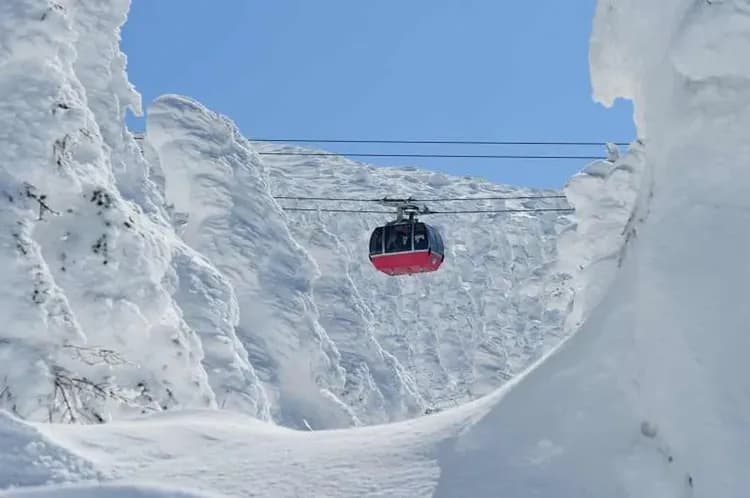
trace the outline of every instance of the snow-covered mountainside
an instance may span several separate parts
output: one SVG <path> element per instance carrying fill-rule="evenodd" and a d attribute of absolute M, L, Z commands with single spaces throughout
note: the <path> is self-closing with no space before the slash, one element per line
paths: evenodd
<path fill-rule="evenodd" d="M 366 257 L 371 229 L 389 219 L 378 215 L 335 215 L 286 212 L 274 196 L 464 197 L 542 193 L 410 168 L 384 169 L 335 158 L 304 159 L 261 154 L 290 148 L 252 142 L 242 136 L 230 120 L 185 97 L 166 95 L 147 108 L 147 134 L 138 141 L 123 125 L 126 110 L 141 111 L 140 97 L 126 78 L 124 56 L 119 49 L 119 27 L 127 17 L 128 1 L 88 2 L 25 0 L 1 5 L 0 144 L 6 152 L 0 168 L 5 285 L 0 292 L 0 406 L 27 420 L 103 422 L 131 413 L 179 408 L 227 408 L 292 427 L 329 428 L 387 422 L 417 416 L 474 399 L 495 389 L 570 332 L 571 278 L 579 270 L 558 257 L 557 244 L 562 232 L 573 230 L 580 221 L 560 213 L 447 215 L 431 220 L 442 232 L 448 249 L 445 265 L 436 274 L 394 278 L 376 272 Z M 564 200 L 462 203 L 461 209 L 566 206 Z"/>
<path fill-rule="evenodd" d="M 0 215 L 4 285 L 0 291 L 0 406 L 28 419 L 102 422 L 128 408 L 135 412 L 181 406 L 217 406 L 201 361 L 204 355 L 198 331 L 187 324 L 175 297 L 180 269 L 196 279 L 207 279 L 212 270 L 200 270 L 203 260 L 175 237 L 156 186 L 147 179 L 148 167 L 122 123 L 123 111 L 138 97 L 123 79 L 115 26 L 122 22 L 127 7 L 121 1 L 94 11 L 77 4 L 24 0 L 0 5 L 0 123 L 0 146 L 4 152 L 0 170 Z M 192 260 L 181 268 L 176 260 L 182 255 Z"/>
<path fill-rule="evenodd" d="M 185 222 L 181 237 L 229 278 L 239 298 L 238 334 L 270 398 L 274 419 L 299 427 L 303 421 L 316 428 L 391 421 L 462 402 L 489 392 L 561 338 L 571 296 L 566 275 L 556 268 L 556 243 L 560 232 L 572 226 L 569 218 L 558 213 L 445 215 L 430 221 L 441 230 L 449 248 L 445 265 L 435 274 L 395 278 L 376 272 L 366 256 L 372 228 L 390 219 L 382 215 L 283 212 L 279 205 L 292 206 L 300 203 L 277 200 L 272 196 L 377 198 L 386 196 L 457 197 L 532 195 L 532 191 L 412 169 L 373 168 L 344 159 L 257 154 L 299 149 L 247 142 L 229 120 L 182 96 L 163 96 L 149 108 L 144 149 L 152 151 L 160 163 L 167 199 Z M 567 207 L 567 203 L 554 200 L 475 202 L 460 209 L 544 207 Z M 323 207 L 354 207 L 343 203 Z"/>
<path fill-rule="evenodd" d="M 165 496 L 431 496 L 447 486 L 443 496 L 479 496 L 496 484 L 496 472 L 483 470 L 481 459 L 465 462 L 480 470 L 473 476 L 462 475 L 461 456 L 455 457 L 454 447 L 483 418 L 506 412 L 500 399 L 525 379 L 518 375 L 500 389 L 476 401 L 434 414 L 396 423 L 347 430 L 294 431 L 227 410 L 215 411 L 179 410 L 142 419 L 87 426 L 25 423 L 8 416 L 0 419 L 0 447 L 11 448 L 10 457 L 0 469 L 0 487 L 23 486 L 8 496 L 140 496 L 158 497 Z M 636 147 L 616 163 L 595 163 L 572 179 L 567 191 L 580 217 L 576 230 L 567 232 L 561 243 L 581 256 L 569 263 L 595 269 L 616 266 L 623 241 L 636 175 L 629 175 L 642 167 L 640 147 Z M 489 434 L 486 441 L 473 444 L 476 449 L 488 446 L 502 456 L 506 445 Z M 557 451 L 544 442 L 531 456 L 540 462 Z M 604 205 L 612 209 L 612 217 L 604 221 L 597 214 Z M 515 413 L 519 418 L 539 411 L 542 402 L 532 410 Z M 574 312 L 579 317 L 586 317 L 593 304 Z M 448 477 L 453 467 L 461 469 L 455 483 Z M 587 277 L 584 269 L 575 286 L 585 287 L 579 279 Z M 604 287 L 607 273 L 599 270 L 600 279 Z M 480 455 L 496 462 L 499 454 Z M 592 303 L 597 299 L 593 294 L 582 303 Z M 163 487 L 155 488 L 150 483 L 161 483 Z M 187 491 L 168 491 L 175 488 Z"/>

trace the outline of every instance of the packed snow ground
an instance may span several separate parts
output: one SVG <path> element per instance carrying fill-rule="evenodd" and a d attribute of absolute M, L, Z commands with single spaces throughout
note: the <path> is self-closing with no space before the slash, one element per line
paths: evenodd
<path fill-rule="evenodd" d="M 50 487 L 39 486 L 9 491 L 2 496 L 9 498 L 19 497 L 24 498 L 98 498 L 102 497 L 113 498 L 217 498 L 221 496 L 211 493 L 199 493 L 174 489 L 156 485 L 108 484 L 85 484 L 83 485 L 69 485 Z"/>
<path fill-rule="evenodd" d="M 117 496 L 112 485 L 157 482 L 202 496 L 432 496 L 442 471 L 441 458 L 447 444 L 489 410 L 502 393 L 496 394 L 438 414 L 397 423 L 353 429 L 318 431 L 296 431 L 227 411 L 184 411 L 152 415 L 145 418 L 99 425 L 28 424 L 6 417 L 0 423 L 0 427 L 7 427 L 4 443 L 29 455 L 28 461 L 9 461 L 0 474 L 0 483 L 16 485 L 15 473 L 24 475 L 23 484 L 33 487 L 38 496 L 67 496 L 59 485 L 40 486 L 49 481 L 96 479 L 109 487 L 98 490 L 105 496 Z M 25 475 L 30 462 L 36 470 L 32 475 Z M 88 469 L 78 475 L 70 467 Z M 155 492 L 144 496 L 172 496 Z"/>

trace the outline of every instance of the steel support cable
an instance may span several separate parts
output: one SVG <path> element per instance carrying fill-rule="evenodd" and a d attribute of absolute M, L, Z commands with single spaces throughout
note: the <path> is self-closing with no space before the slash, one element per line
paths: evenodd
<path fill-rule="evenodd" d="M 386 197 L 380 198 L 331 197 L 316 197 L 294 196 L 274 196 L 275 199 L 306 201 L 356 202 L 391 202 L 395 201 L 414 202 L 455 202 L 491 200 L 524 200 L 547 199 L 565 199 L 566 195 L 528 195 L 526 196 L 486 196 L 472 197 L 418 198 L 390 198 Z"/>
<path fill-rule="evenodd" d="M 604 156 L 568 155 L 511 155 L 451 154 L 428 154 L 406 153 L 347 153 L 343 152 L 339 153 L 296 152 L 258 152 L 258 155 L 265 156 L 292 156 L 327 157 L 383 157 L 406 158 L 443 158 L 466 159 L 497 159 L 560 160 L 568 159 L 575 160 L 600 160 L 605 158 Z"/>
<path fill-rule="evenodd" d="M 609 143 L 620 146 L 628 146 L 629 142 L 608 142 L 604 141 L 600 142 L 586 141 L 508 141 L 462 140 L 399 140 L 377 139 L 302 139 L 280 138 L 265 139 L 265 138 L 250 139 L 255 142 L 286 143 L 353 143 L 376 144 L 432 144 L 465 145 L 535 145 L 574 146 L 605 146 Z"/>
<path fill-rule="evenodd" d="M 485 210 L 463 210 L 437 211 L 429 210 L 425 212 L 418 213 L 419 215 L 438 214 L 469 214 L 492 213 L 519 213 L 542 212 L 573 212 L 574 208 L 538 208 L 534 209 L 507 209 Z M 368 214 L 383 214 L 392 215 L 394 211 L 376 210 L 356 210 L 325 208 L 308 208 L 282 207 L 282 209 L 290 211 L 317 212 L 349 213 Z"/>

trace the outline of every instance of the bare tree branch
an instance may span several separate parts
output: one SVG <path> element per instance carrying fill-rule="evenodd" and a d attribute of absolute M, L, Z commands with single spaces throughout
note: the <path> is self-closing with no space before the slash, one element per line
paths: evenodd
<path fill-rule="evenodd" d="M 80 346 L 72 344 L 67 344 L 62 347 L 71 350 L 75 358 L 91 366 L 96 365 L 105 364 L 113 366 L 126 364 L 135 365 L 135 364 L 122 357 L 119 353 L 111 349 Z"/>
<path fill-rule="evenodd" d="M 39 215 L 38 219 L 39 221 L 43 220 L 43 214 L 46 212 L 50 212 L 51 214 L 59 216 L 60 213 L 51 208 L 45 201 L 46 197 L 46 194 L 37 195 L 35 192 L 37 188 L 30 184 L 25 183 L 25 192 L 26 196 L 35 200 L 39 203 Z"/>

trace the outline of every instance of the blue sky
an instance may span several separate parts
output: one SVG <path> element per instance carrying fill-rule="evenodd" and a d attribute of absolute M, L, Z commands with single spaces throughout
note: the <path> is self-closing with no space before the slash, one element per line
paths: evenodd
<path fill-rule="evenodd" d="M 145 106 L 162 93 L 186 94 L 234 120 L 245 135 L 255 138 L 288 138 L 463 139 L 539 141 L 631 141 L 634 136 L 631 105 L 622 101 L 610 110 L 592 102 L 588 68 L 588 43 L 595 0 L 560 1 L 426 0 L 359 2 L 348 0 L 228 0 L 209 2 L 174 0 L 133 0 L 129 19 L 123 30 L 123 48 L 128 56 L 129 77 L 143 96 Z M 559 187 L 586 163 L 579 160 L 554 161 L 466 159 L 366 159 L 370 163 L 386 165 L 414 165 L 461 175 L 479 176 L 498 182 L 537 187 Z M 370 152 L 470 154 L 555 154 L 594 155 L 601 153 L 599 147 L 579 148 L 347 145 L 329 144 L 319 147 L 338 152 Z M 132 127 L 143 128 L 142 120 L 129 119 Z"/>

